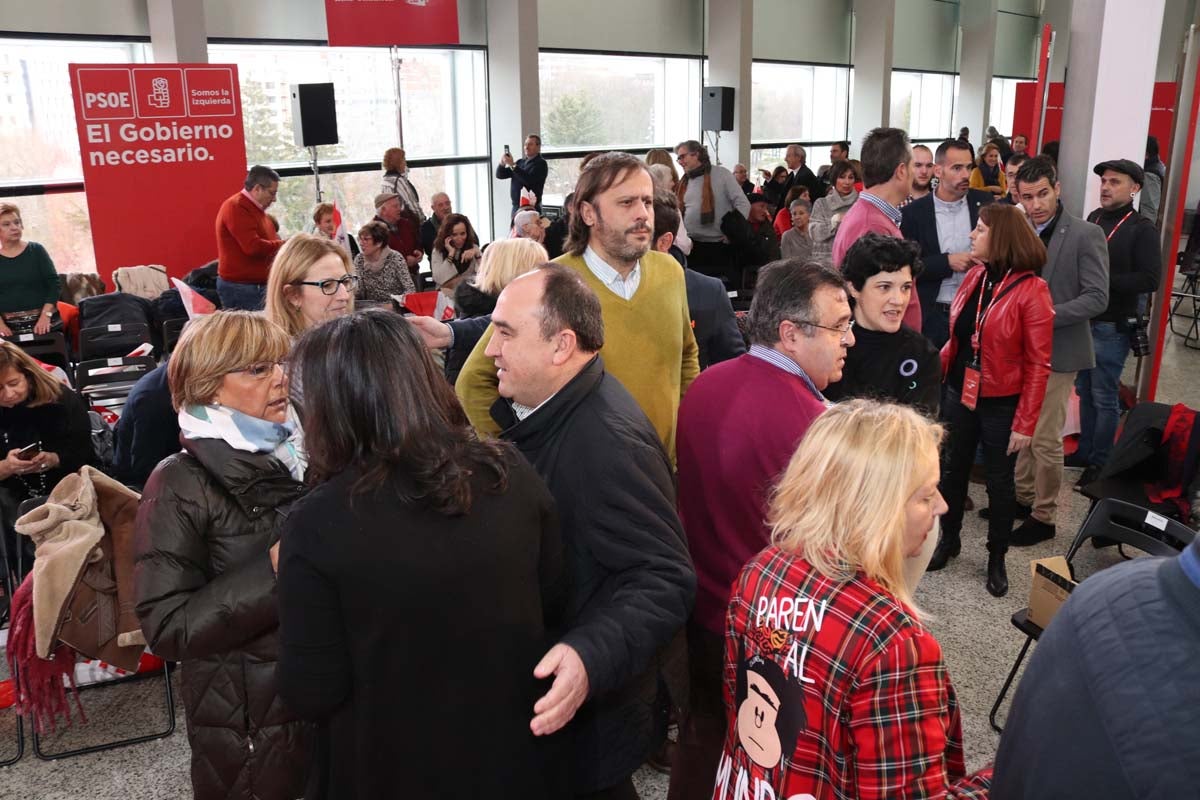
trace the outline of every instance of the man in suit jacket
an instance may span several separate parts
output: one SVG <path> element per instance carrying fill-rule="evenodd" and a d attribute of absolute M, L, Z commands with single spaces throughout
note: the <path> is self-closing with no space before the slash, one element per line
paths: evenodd
<path fill-rule="evenodd" d="M 700 370 L 712 365 L 742 355 L 746 349 L 725 285 L 721 280 L 687 268 L 686 257 L 674 243 L 675 232 L 679 229 L 680 216 L 676 198 L 668 192 L 656 191 L 654 201 L 654 229 L 653 249 L 670 254 L 684 267 L 686 290 L 693 332 L 697 341 Z"/>
<path fill-rule="evenodd" d="M 1024 210 L 1048 249 L 1048 260 L 1041 273 L 1050 288 L 1055 310 L 1051 372 L 1031 446 L 1020 452 L 1016 466 L 1016 491 L 1019 515 L 1027 512 L 1030 518 L 1012 533 L 1011 544 L 1025 547 L 1054 537 L 1058 495 L 1062 481 L 1063 463 L 1062 429 L 1077 371 L 1095 368 L 1091 320 L 1107 309 L 1109 292 L 1109 260 L 1106 238 L 1100 227 L 1071 215 L 1062 205 L 1055 164 L 1049 157 L 1039 156 L 1023 163 L 1018 171 L 1019 198 Z"/>
<path fill-rule="evenodd" d="M 936 149 L 934 173 L 940 180 L 934 192 L 911 202 L 902 209 L 901 230 L 905 238 L 920 244 L 923 269 L 915 282 L 922 314 L 922 332 L 939 349 L 949 340 L 949 309 L 955 295 L 973 261 L 970 255 L 970 233 L 977 224 L 979 207 L 993 201 L 992 193 L 968 188 L 973 163 L 966 145 L 959 140 L 947 139 Z"/>
<path fill-rule="evenodd" d="M 803 147 L 798 144 L 791 144 L 786 147 L 784 158 L 789 174 L 782 193 L 785 198 L 790 190 L 799 186 L 807 187 L 809 191 L 809 197 L 815 200 L 821 194 L 821 184 L 817 177 L 806 164 L 806 152 Z"/>

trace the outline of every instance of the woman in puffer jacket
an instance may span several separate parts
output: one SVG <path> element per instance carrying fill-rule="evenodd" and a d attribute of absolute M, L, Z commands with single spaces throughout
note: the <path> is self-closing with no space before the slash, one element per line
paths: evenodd
<path fill-rule="evenodd" d="M 182 663 L 182 685 L 192 757 L 191 778 L 196 800 L 236 799 L 273 800 L 302 796 L 311 752 L 311 727 L 297 719 L 278 698 L 275 673 L 279 648 L 276 585 L 279 533 L 290 505 L 303 493 L 304 461 L 288 400 L 287 382 L 282 364 L 291 343 L 285 332 L 258 312 L 227 311 L 194 320 L 185 330 L 170 361 L 168 376 L 173 402 L 179 414 L 183 452 L 161 461 L 146 484 L 136 523 L 136 610 L 150 650 L 161 657 Z"/>

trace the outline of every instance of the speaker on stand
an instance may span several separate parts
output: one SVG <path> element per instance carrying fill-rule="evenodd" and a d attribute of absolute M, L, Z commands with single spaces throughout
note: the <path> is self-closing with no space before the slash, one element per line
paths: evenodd
<path fill-rule="evenodd" d="M 702 91 L 701 115 L 702 131 L 707 132 L 715 132 L 713 161 L 719 164 L 719 131 L 732 131 L 734 127 L 734 91 L 733 87 L 713 86 L 705 86 Z"/>
<path fill-rule="evenodd" d="M 334 83 L 311 83 L 307 84 L 292 84 L 290 90 L 294 138 L 295 145 L 308 148 L 315 182 L 317 204 L 322 201 L 316 146 L 339 143 L 336 117 Z"/>

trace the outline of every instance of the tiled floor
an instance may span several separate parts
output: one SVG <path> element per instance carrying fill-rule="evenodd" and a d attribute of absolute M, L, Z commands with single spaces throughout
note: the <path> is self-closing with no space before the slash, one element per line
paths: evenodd
<path fill-rule="evenodd" d="M 983 588 L 986 555 L 983 546 L 986 526 L 972 513 L 965 522 L 963 554 L 944 571 L 927 575 L 917 593 L 917 602 L 934 617 L 931 626 L 942 645 L 961 703 L 969 769 L 981 768 L 992 760 L 998 740 L 987 724 L 987 714 L 1023 639 L 1008 621 L 1011 613 L 1025 604 L 1029 587 L 1028 559 L 1063 553 L 1087 511 L 1086 501 L 1070 489 L 1079 471 L 1069 470 L 1060 500 L 1059 535 L 1056 540 L 1025 551 L 1013 550 L 1009 554 L 1010 594 L 995 600 Z M 0 772 L 0 800 L 58 800 L 128 798 L 173 800 L 190 796 L 188 773 L 189 754 L 181 706 L 177 703 L 180 727 L 171 738 L 113 751 L 52 762 L 41 761 L 28 752 L 21 762 Z M 135 685 L 86 692 L 83 697 L 90 723 L 46 742 L 49 749 L 96 741 L 133 729 L 146 730 L 164 724 L 160 681 L 145 681 Z M 1160 402 L 1197 404 L 1197 370 L 1200 366 L 1200 352 L 1185 349 L 1178 337 L 1168 336 L 1158 394 Z M 1097 551 L 1085 547 L 1076 563 L 1085 576 L 1120 559 L 1112 550 Z M 645 768 L 635 777 L 643 798 L 663 798 L 666 794 L 666 778 Z M 15 735 L 12 709 L 0 711 L 0 761 L 11 754 Z M 982 487 L 973 485 L 971 491 L 977 507 L 987 504 Z"/>

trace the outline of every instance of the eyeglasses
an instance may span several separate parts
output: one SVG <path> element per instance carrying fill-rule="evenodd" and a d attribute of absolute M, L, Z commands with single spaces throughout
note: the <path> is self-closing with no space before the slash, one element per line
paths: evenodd
<path fill-rule="evenodd" d="M 814 322 L 803 320 L 793 320 L 794 323 L 800 325 L 807 325 L 825 330 L 839 333 L 840 337 L 844 339 L 850 332 L 855 324 L 852 318 L 851 320 L 839 326 L 825 326 Z"/>
<path fill-rule="evenodd" d="M 255 380 L 264 380 L 272 376 L 276 367 L 280 367 L 286 375 L 288 367 L 287 361 L 283 360 L 277 361 L 269 361 L 257 362 L 240 369 L 231 370 L 230 373 L 243 373 Z"/>
<path fill-rule="evenodd" d="M 319 281 L 298 281 L 295 285 L 301 285 L 318 287 L 324 295 L 333 295 L 337 293 L 339 286 L 345 288 L 350 293 L 355 293 L 359 280 L 359 276 L 348 274 L 339 279 L 332 278 Z"/>
<path fill-rule="evenodd" d="M 678 155 L 677 159 L 677 163 L 683 164 L 687 157 L 695 156 L 697 154 L 693 152 L 685 152 Z"/>

